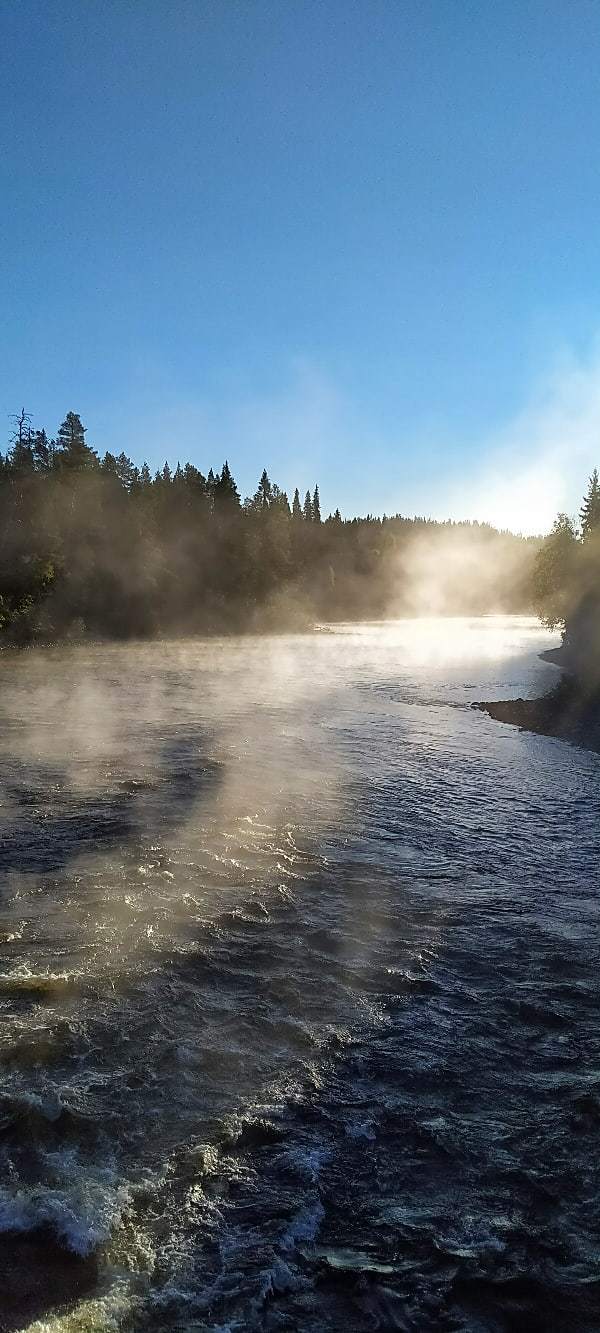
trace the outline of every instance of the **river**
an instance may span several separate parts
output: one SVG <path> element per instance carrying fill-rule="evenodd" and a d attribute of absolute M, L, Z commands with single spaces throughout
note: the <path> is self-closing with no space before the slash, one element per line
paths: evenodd
<path fill-rule="evenodd" d="M 469 707 L 474 700 L 536 695 L 556 681 L 556 669 L 538 658 L 557 639 L 530 619 L 489 617 L 327 627 L 305 636 L 87 646 L 4 654 L 0 660 L 1 901 L 0 1072 L 0 1329 L 262 1331 L 469 1330 L 589 1330 L 600 1327 L 598 1131 L 600 1127 L 599 758 L 556 741 L 501 725 Z"/>

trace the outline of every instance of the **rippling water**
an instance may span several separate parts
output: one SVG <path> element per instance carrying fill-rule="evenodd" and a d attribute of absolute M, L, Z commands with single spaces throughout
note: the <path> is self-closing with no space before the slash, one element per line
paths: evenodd
<path fill-rule="evenodd" d="M 2 885 L 0 1000 L 0 1272 L 6 1287 L 0 1327 L 63 1330 L 345 1330 L 591 1330 L 600 1327 L 598 1132 L 600 1125 L 599 947 L 597 913 L 600 849 L 598 757 L 499 724 L 467 706 L 475 699 L 534 694 L 556 681 L 555 670 L 536 656 L 554 639 L 526 618 L 341 626 L 303 637 L 78 648 L 2 656 L 0 726 Z"/>

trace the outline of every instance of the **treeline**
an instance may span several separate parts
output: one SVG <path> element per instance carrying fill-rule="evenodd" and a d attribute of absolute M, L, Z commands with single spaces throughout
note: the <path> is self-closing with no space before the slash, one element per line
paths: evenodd
<path fill-rule="evenodd" d="M 531 563 L 536 544 L 480 524 L 439 524 L 425 519 L 383 518 L 342 519 L 339 510 L 322 519 L 318 485 L 301 500 L 297 489 L 291 499 L 263 472 L 254 495 L 242 500 L 228 464 L 205 475 L 191 463 L 151 474 L 146 462 L 139 468 L 125 454 L 100 456 L 88 443 L 79 415 L 69 411 L 53 440 L 23 412 L 15 420 L 15 430 L 6 455 L 0 455 L 0 637 L 14 643 L 88 635 L 109 638 L 301 628 L 320 620 L 367 618 L 425 610 L 464 612 L 527 610 L 531 607 Z M 443 588 L 442 605 L 430 599 L 432 586 Z M 491 575 L 481 581 L 482 567 Z"/>
<path fill-rule="evenodd" d="M 581 678 L 586 678 L 595 686 L 600 684 L 600 483 L 597 468 L 590 478 L 577 523 L 564 513 L 559 514 L 551 532 L 540 548 L 534 567 L 534 598 L 538 613 L 550 627 L 562 627 L 565 653 L 563 659 L 565 667 L 570 668 Z"/>

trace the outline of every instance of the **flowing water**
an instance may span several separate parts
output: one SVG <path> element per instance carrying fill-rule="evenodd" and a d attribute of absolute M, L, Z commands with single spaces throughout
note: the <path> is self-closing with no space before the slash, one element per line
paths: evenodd
<path fill-rule="evenodd" d="M 530 619 L 488 618 L 331 627 L 311 636 L 85 647 L 5 655 L 0 662 L 1 902 L 0 1055 L 0 1329 L 73 1330 L 345 1330 L 591 1330 L 600 1327 L 598 1132 L 600 1128 L 599 757 L 500 724 L 468 707 L 475 700 L 535 694 L 555 683 L 557 670 L 537 658 L 555 639 Z"/>

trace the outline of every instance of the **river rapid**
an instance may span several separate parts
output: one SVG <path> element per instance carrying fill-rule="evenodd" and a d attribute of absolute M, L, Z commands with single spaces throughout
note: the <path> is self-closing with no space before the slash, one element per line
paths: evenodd
<path fill-rule="evenodd" d="M 474 700 L 536 695 L 556 682 L 556 670 L 537 656 L 558 640 L 530 619 L 490 617 L 328 627 L 313 635 L 67 648 L 3 655 L 0 661 L 0 906 L 0 1329 L 234 1332 L 240 1330 L 365 1333 L 369 1330 L 582 1331 L 600 1328 L 599 1189 L 600 1070 L 598 889 L 600 876 L 600 758 L 552 739 L 519 732 L 469 708 Z"/>

